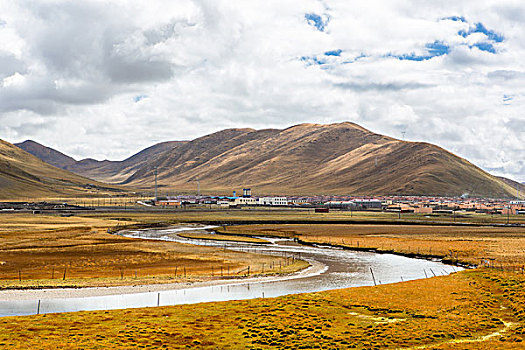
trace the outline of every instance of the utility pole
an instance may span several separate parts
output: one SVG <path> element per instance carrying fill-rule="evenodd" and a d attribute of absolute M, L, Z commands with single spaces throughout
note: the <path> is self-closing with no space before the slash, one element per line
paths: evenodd
<path fill-rule="evenodd" d="M 154 168 L 155 182 L 155 195 L 154 199 L 156 203 L 157 201 L 157 181 L 158 171 L 158 167 L 156 167 Z"/>

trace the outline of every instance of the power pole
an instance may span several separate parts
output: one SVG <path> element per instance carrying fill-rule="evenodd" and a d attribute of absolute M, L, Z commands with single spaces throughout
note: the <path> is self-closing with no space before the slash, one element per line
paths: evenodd
<path fill-rule="evenodd" d="M 154 199 L 156 203 L 157 200 L 157 190 L 158 192 L 157 185 L 158 168 L 159 167 L 155 167 L 154 169 L 155 181 L 155 194 Z"/>

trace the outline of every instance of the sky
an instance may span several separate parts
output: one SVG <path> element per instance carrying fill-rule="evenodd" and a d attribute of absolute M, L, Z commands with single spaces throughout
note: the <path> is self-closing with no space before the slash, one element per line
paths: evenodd
<path fill-rule="evenodd" d="M 495 174 L 525 182 L 525 28 L 525 2 L 517 0 L 407 1 L 283 0 L 174 0 L 128 1 L 0 0 L 0 138 L 10 142 L 32 139 L 79 159 L 86 158 L 121 160 L 157 142 L 172 140 L 186 140 L 231 127 L 282 128 L 301 123 L 329 123 L 353 121 L 375 132 L 410 141 L 423 141 L 436 144 Z"/>

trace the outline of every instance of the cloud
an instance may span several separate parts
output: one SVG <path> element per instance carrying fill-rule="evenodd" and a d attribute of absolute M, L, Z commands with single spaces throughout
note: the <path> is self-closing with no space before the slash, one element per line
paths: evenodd
<path fill-rule="evenodd" d="M 405 131 L 406 139 L 433 142 L 463 156 L 485 169 L 496 169 L 497 174 L 525 181 L 523 132 L 525 99 L 525 41 L 525 6 L 510 0 L 425 3 L 413 0 L 351 2 L 340 0 L 309 0 L 232 2 L 224 0 L 156 0 L 145 3 L 120 0 L 110 2 L 57 0 L 51 2 L 22 0 L 0 2 L 0 137 L 15 142 L 31 138 L 56 148 L 77 158 L 122 159 L 155 142 L 194 138 L 226 127 L 284 127 L 303 122 L 334 122 L 351 120 L 377 132 L 400 138 Z"/>

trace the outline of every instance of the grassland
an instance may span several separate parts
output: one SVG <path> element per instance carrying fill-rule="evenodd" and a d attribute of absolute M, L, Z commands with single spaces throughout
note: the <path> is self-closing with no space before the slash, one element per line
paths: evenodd
<path fill-rule="evenodd" d="M 313 224 L 309 225 L 245 225 L 225 227 L 221 230 L 231 234 L 245 234 L 293 237 L 298 238 L 303 242 L 329 244 L 355 249 L 374 250 L 380 252 L 390 252 L 408 255 L 431 256 L 443 258 L 452 263 L 460 263 L 472 265 L 486 265 L 521 271 L 525 264 L 525 228 L 519 227 L 476 227 L 413 225 L 326 225 Z"/>
<path fill-rule="evenodd" d="M 276 221 L 305 222 L 336 221 L 345 222 L 381 223 L 387 222 L 391 224 L 413 223 L 422 224 L 426 223 L 430 225 L 447 223 L 454 224 L 472 224 L 477 225 L 506 224 L 508 220 L 510 224 L 525 224 L 525 215 L 513 215 L 509 217 L 501 215 L 494 215 L 471 212 L 467 212 L 454 216 L 450 214 L 423 214 L 403 213 L 400 218 L 398 213 L 392 212 L 385 212 L 361 211 L 355 212 L 334 210 L 329 213 L 315 213 L 313 209 L 252 208 L 236 209 L 209 209 L 205 207 L 197 208 L 189 207 L 185 209 L 170 210 L 154 209 L 144 212 L 139 212 L 131 210 L 122 210 L 105 213 L 101 212 L 84 214 L 81 216 L 101 218 L 122 218 L 126 220 L 134 219 L 144 222 L 194 222 L 239 223 L 247 221 L 251 223 L 262 223 Z M 82 200 L 78 198 L 77 203 Z"/>
<path fill-rule="evenodd" d="M 452 275 L 374 287 L 365 287 L 287 296 L 276 298 L 139 309 L 69 313 L 0 318 L 0 346 L 12 348 L 132 349 L 141 348 L 173 348 L 278 349 L 321 348 L 332 349 L 349 348 L 372 349 L 519 349 L 525 346 L 525 277 L 523 270 L 525 245 L 523 228 L 437 225 L 435 221 L 420 225 L 388 225 L 380 224 L 389 214 L 364 213 L 356 218 L 364 223 L 351 225 L 333 224 L 279 225 L 271 224 L 228 226 L 220 229 L 227 235 L 249 234 L 295 237 L 308 242 L 326 243 L 362 249 L 375 249 L 406 254 L 443 256 L 453 261 L 478 264 L 483 260 L 498 268 L 485 268 L 460 272 Z M 71 218 L 48 217 L 46 233 L 54 235 L 82 229 L 89 232 L 76 235 L 85 239 L 94 231 L 106 238 L 124 240 L 110 245 L 126 247 L 124 255 L 141 256 L 124 243 L 129 239 L 107 235 L 104 231 L 110 226 L 138 223 L 153 224 L 186 221 L 243 221 L 249 219 L 265 221 L 319 219 L 319 215 L 308 212 L 293 213 L 288 211 L 259 212 L 255 211 L 191 212 L 93 213 Z M 25 216 L 0 225 L 1 242 L 18 231 L 24 237 L 34 230 L 35 220 L 45 222 Z M 345 212 L 321 215 L 330 221 L 347 219 Z M 224 258 L 221 252 L 212 250 L 199 252 L 210 257 Z M 150 246 L 137 246 L 151 253 L 150 257 L 164 255 Z M 86 249 L 106 244 L 86 241 Z M 204 266 L 209 262 L 208 258 L 198 263 Z M 30 237 L 22 245 L 36 240 Z M 42 240 L 44 251 L 48 238 Z M 112 279 L 118 284 L 118 275 Z"/>
<path fill-rule="evenodd" d="M 204 280 L 222 277 L 236 277 L 249 266 L 252 274 L 261 273 L 263 269 L 266 274 L 291 272 L 304 267 L 304 262 L 298 261 L 281 269 L 278 262 L 281 258 L 246 252 L 242 253 L 218 248 L 180 244 L 172 242 L 155 241 L 127 238 L 108 234 L 106 230 L 122 224 L 122 218 L 66 217 L 46 215 L 18 214 L 1 214 L 0 219 L 0 288 L 31 288 L 128 285 Z M 125 223 L 131 224 L 138 223 L 127 217 Z M 272 271 L 268 266 L 276 266 Z M 286 265 L 283 259 L 281 266 Z"/>
<path fill-rule="evenodd" d="M 85 312 L 4 318 L 0 320 L 0 346 L 15 348 L 127 349 L 146 348 L 197 348 L 250 349 L 316 348 L 331 349 L 349 348 L 370 349 L 398 348 L 409 349 L 513 349 L 522 348 L 525 331 L 523 324 L 525 320 L 525 279 L 520 275 L 492 270 L 475 270 L 448 276 L 373 287 L 365 287 L 281 297 L 277 298 L 127 310 Z"/>

